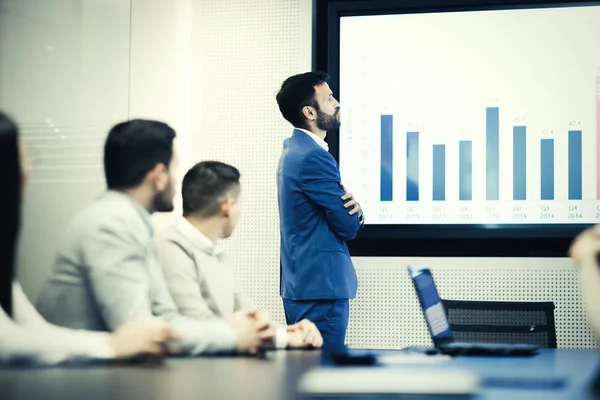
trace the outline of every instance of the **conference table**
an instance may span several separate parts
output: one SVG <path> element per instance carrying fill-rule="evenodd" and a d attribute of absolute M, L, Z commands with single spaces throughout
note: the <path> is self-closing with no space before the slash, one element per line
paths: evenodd
<path fill-rule="evenodd" d="M 251 400 L 300 399 L 304 398 L 297 390 L 298 383 L 304 373 L 322 364 L 321 351 L 273 351 L 261 358 L 239 357 L 169 358 L 160 365 L 125 365 L 49 368 L 0 368 L 0 400 L 44 399 L 69 400 L 89 400 L 112 399 L 116 400 L 201 399 L 238 399 Z M 600 358 L 595 350 L 545 349 L 532 357 L 515 358 L 503 357 L 456 357 L 440 365 L 441 368 L 459 368 L 472 371 L 482 378 L 491 377 L 535 375 L 561 378 L 565 382 L 558 387 L 519 387 L 483 386 L 473 399 L 592 399 L 589 385 L 600 364 Z M 381 351 L 381 354 L 395 354 L 391 351 Z"/>

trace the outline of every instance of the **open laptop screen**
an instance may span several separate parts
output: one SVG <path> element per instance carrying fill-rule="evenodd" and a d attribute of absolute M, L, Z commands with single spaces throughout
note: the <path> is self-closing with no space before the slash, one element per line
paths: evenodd
<path fill-rule="evenodd" d="M 436 345 L 440 342 L 447 342 L 452 340 L 452 336 L 447 318 L 432 276 L 430 270 L 425 268 L 421 269 L 408 267 L 425 317 L 427 325 L 433 340 Z"/>

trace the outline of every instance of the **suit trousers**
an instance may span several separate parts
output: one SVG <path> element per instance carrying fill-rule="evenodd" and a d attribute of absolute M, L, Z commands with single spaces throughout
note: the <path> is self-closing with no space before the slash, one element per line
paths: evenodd
<path fill-rule="evenodd" d="M 307 319 L 314 323 L 320 331 L 324 340 L 323 349 L 336 349 L 343 348 L 345 344 L 345 339 L 349 316 L 349 299 L 303 300 L 297 300 L 283 299 L 286 321 L 288 325 L 296 323 L 303 319 Z"/>

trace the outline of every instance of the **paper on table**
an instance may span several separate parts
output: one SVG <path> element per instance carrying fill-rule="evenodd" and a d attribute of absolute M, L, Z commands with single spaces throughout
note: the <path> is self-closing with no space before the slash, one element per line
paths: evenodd
<path fill-rule="evenodd" d="M 451 356 L 441 355 L 434 355 L 412 354 L 395 354 L 391 355 L 381 355 L 377 357 L 378 363 L 383 364 L 433 364 L 445 362 L 451 359 Z"/>
<path fill-rule="evenodd" d="M 328 367 L 318 367 L 305 373 L 300 380 L 298 388 L 299 392 L 313 395 L 318 394 L 322 395 L 363 394 L 432 394 L 469 395 L 475 393 L 480 387 L 479 379 L 474 373 L 466 370 L 427 367 L 419 368 L 399 367 L 375 367 L 332 368 Z"/>

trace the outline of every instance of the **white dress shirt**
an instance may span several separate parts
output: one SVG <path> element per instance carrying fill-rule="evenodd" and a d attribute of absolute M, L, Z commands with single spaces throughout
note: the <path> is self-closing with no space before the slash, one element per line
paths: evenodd
<path fill-rule="evenodd" d="M 24 362 L 28 364 L 43 365 L 53 365 L 64 362 L 76 361 L 103 360 L 114 358 L 114 351 L 109 342 L 109 335 L 105 333 L 62 328 L 49 324 L 39 315 L 22 290 L 19 284 L 15 282 L 13 286 L 13 316 L 12 320 L 0 307 L 0 364 Z"/>
<path fill-rule="evenodd" d="M 294 128 L 305 133 L 310 137 L 321 147 L 327 151 L 329 151 L 329 148 L 327 143 L 321 138 L 317 135 L 313 133 L 310 131 L 300 128 Z"/>

